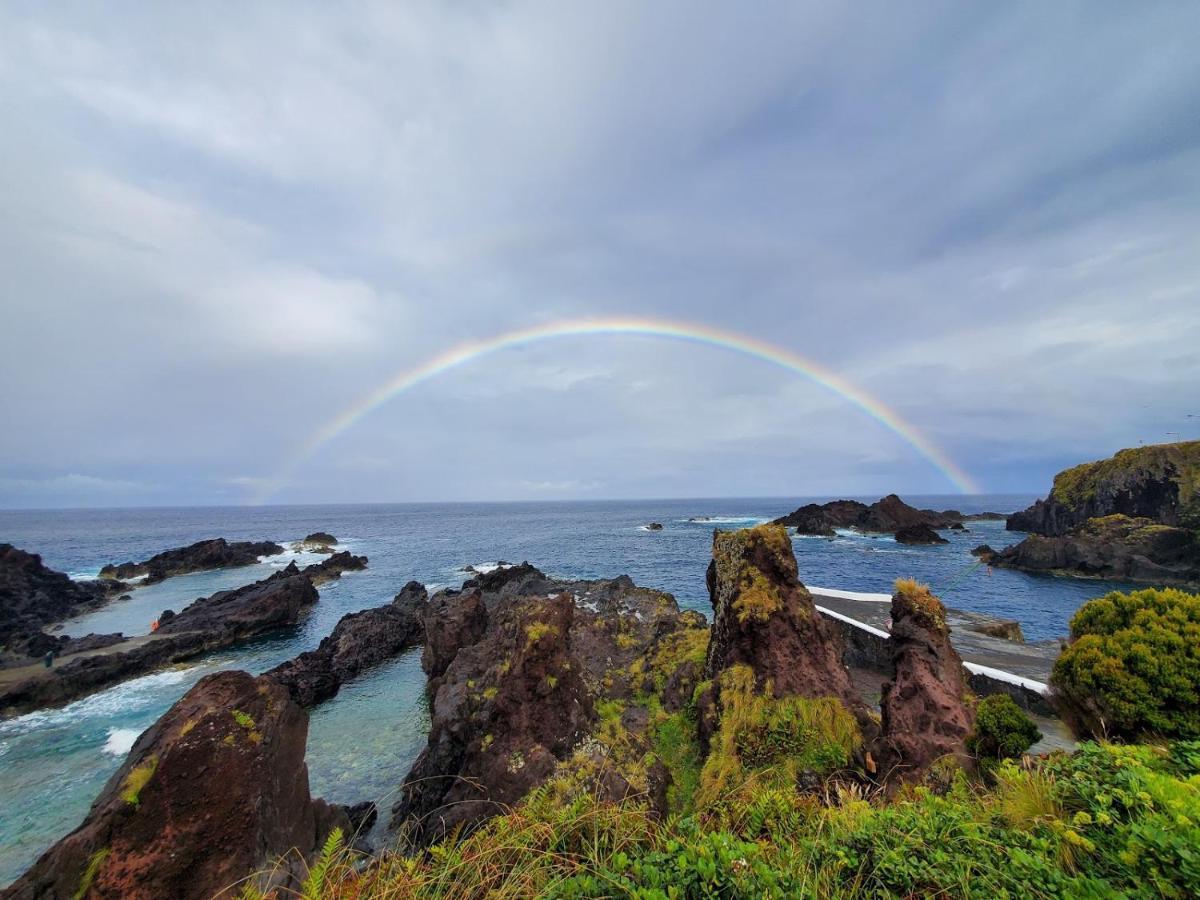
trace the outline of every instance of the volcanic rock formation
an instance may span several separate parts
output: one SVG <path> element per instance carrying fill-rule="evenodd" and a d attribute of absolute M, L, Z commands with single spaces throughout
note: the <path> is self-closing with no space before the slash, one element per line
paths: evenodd
<path fill-rule="evenodd" d="M 105 565 L 100 572 L 100 578 L 125 580 L 142 577 L 144 584 L 151 584 L 173 576 L 193 572 L 245 566 L 256 563 L 260 557 L 276 555 L 284 551 L 283 547 L 272 542 L 228 542 L 223 537 L 198 542 L 186 547 L 170 549 L 159 553 L 139 563 L 132 562 Z"/>
<path fill-rule="evenodd" d="M 873 750 L 882 777 L 912 780 L 925 773 L 934 762 L 949 755 L 966 760 L 965 740 L 974 723 L 963 662 L 951 644 L 943 606 L 923 584 L 898 580 L 892 600 L 890 648 L 895 676 L 884 685 L 881 705 L 882 729 Z"/>
<path fill-rule="evenodd" d="M 53 847 L 4 893 L 6 900 L 79 897 L 170 898 L 205 900 L 264 870 L 285 853 L 298 868 L 302 857 L 312 857 L 334 827 L 354 831 L 347 811 L 310 798 L 305 753 L 308 717 L 278 684 L 240 672 L 228 671 L 206 676 L 138 739 L 123 765 L 108 782 L 81 825 Z M 294 881 L 293 871 L 274 870 L 274 887 Z"/>
<path fill-rule="evenodd" d="M 924 524 L 916 524 L 903 527 L 896 531 L 894 536 L 897 543 L 912 545 L 928 545 L 949 543 L 946 539 L 939 536 L 934 529 Z"/>

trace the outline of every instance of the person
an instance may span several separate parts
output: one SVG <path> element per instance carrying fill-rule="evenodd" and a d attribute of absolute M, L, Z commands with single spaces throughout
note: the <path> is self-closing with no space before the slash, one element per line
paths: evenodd
<path fill-rule="evenodd" d="M 159 620 L 155 619 L 150 626 L 150 630 L 152 634 L 157 631 L 159 627 Z"/>

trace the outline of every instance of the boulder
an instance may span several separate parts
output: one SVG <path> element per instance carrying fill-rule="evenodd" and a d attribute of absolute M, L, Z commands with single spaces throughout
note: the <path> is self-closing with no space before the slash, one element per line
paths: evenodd
<path fill-rule="evenodd" d="M 251 565 L 257 562 L 260 557 L 276 555 L 284 552 L 284 548 L 272 542 L 229 542 L 222 538 L 198 541 L 186 547 L 170 549 L 159 553 L 141 562 L 132 562 L 105 565 L 100 572 L 100 579 L 122 579 L 143 578 L 143 584 L 156 583 L 172 576 L 194 572 Z"/>
<path fill-rule="evenodd" d="M 1058 473 L 1048 496 L 1025 510 L 1008 517 L 1006 528 L 1052 537 L 1066 535 L 1091 519 L 1115 515 L 1147 519 L 1159 524 L 1200 530 L 1200 493 L 1196 486 L 1200 477 L 1200 440 L 1124 449 L 1108 459 L 1086 463 Z"/>
<path fill-rule="evenodd" d="M 656 522 L 652 522 L 645 525 L 644 528 L 648 531 L 663 531 L 663 524 Z"/>
<path fill-rule="evenodd" d="M 277 858 L 286 855 L 294 867 L 317 852 L 334 826 L 351 833 L 351 821 L 345 810 L 311 798 L 304 758 L 308 723 L 307 715 L 277 683 L 234 670 L 205 676 L 138 739 L 121 768 L 111 777 L 79 827 L 52 847 L 4 893 L 11 900 L 79 897 L 170 898 L 205 900 L 250 878 L 272 888 L 294 885 L 297 873 L 286 868 L 269 871 Z"/>
<path fill-rule="evenodd" d="M 365 670 L 422 643 L 424 639 L 425 587 L 412 581 L 388 604 L 343 616 L 329 636 L 323 639 L 316 650 L 305 652 L 269 671 L 264 676 L 285 687 L 294 701 L 301 706 L 309 707 L 335 696 L 342 684 L 356 677 Z"/>
<path fill-rule="evenodd" d="M 1025 640 L 1020 622 L 1012 619 L 1000 619 L 990 622 L 978 622 L 967 626 L 971 630 L 988 636 L 1023 644 Z"/>
<path fill-rule="evenodd" d="M 894 536 L 897 543 L 909 545 L 921 545 L 944 544 L 949 542 L 926 524 L 916 524 L 903 527 L 896 531 Z"/>
<path fill-rule="evenodd" d="M 891 605 L 890 651 L 895 675 L 883 687 L 881 705 L 881 731 L 873 751 L 879 772 L 885 779 L 912 780 L 920 778 L 937 760 L 950 756 L 964 763 L 969 757 L 964 743 L 973 726 L 973 712 L 963 663 L 950 641 L 944 606 L 924 585 L 902 580 L 897 582 Z"/>

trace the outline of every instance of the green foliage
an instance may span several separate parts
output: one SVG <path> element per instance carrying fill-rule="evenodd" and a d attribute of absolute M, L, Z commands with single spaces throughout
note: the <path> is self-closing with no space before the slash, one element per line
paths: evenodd
<path fill-rule="evenodd" d="M 153 776 L 158 764 L 158 756 L 151 755 L 146 761 L 135 767 L 130 771 L 122 785 L 121 798 L 127 803 L 137 808 L 140 804 L 140 793 Z"/>
<path fill-rule="evenodd" d="M 967 739 L 967 749 L 977 757 L 998 759 L 1018 757 L 1024 753 L 1035 743 L 1041 739 L 1042 735 L 1033 722 L 1008 694 L 1001 693 L 984 698 L 977 707 L 974 731 Z"/>
<path fill-rule="evenodd" d="M 344 835 L 340 828 L 334 828 L 327 838 L 318 857 L 310 867 L 301 889 L 301 897 L 305 900 L 319 900 L 326 895 L 327 885 L 332 873 L 336 872 L 336 864 L 343 855 L 344 845 Z"/>
<path fill-rule="evenodd" d="M 1070 621 L 1072 642 L 1056 661 L 1051 681 L 1084 730 L 1094 734 L 1136 738 L 1144 733 L 1169 737 L 1200 738 L 1200 596 L 1173 589 L 1148 589 L 1128 593 L 1114 592 L 1085 604 Z"/>
<path fill-rule="evenodd" d="M 77 889 L 73 896 L 72 900 L 83 900 L 90 891 L 96 877 L 112 849 L 106 847 L 92 853 L 90 857 Z"/>
<path fill-rule="evenodd" d="M 1200 441 L 1192 441 L 1124 449 L 1108 459 L 1083 464 L 1061 472 L 1055 477 L 1052 495 L 1059 503 L 1075 508 L 1097 496 L 1100 486 L 1106 483 L 1129 481 L 1131 476 L 1140 474 L 1148 478 L 1160 479 L 1169 475 L 1178 485 L 1180 508 L 1189 509 L 1200 493 Z"/>
<path fill-rule="evenodd" d="M 720 725 L 703 768 L 698 799 L 700 806 L 742 804 L 740 788 L 750 785 L 795 784 L 799 774 L 806 771 L 828 772 L 847 764 L 854 750 L 862 741 L 854 718 L 838 698 L 772 697 L 769 684 L 762 692 L 754 690 L 754 673 L 745 665 L 729 667 L 721 676 L 721 710 Z"/>
<path fill-rule="evenodd" d="M 1166 747 L 1083 744 L 1074 755 L 1058 754 L 1021 767 L 1008 760 L 998 763 L 995 789 L 985 789 L 959 776 L 941 796 L 919 787 L 869 801 L 849 790 L 795 813 L 765 839 L 701 815 L 657 821 L 637 803 L 602 804 L 595 796 L 580 795 L 563 805 L 546 789 L 535 790 L 521 806 L 465 838 L 451 839 L 417 858 L 388 853 L 371 865 L 344 847 L 323 857 L 322 889 L 305 897 L 408 898 L 628 897 L 655 900 L 674 898 L 874 898 L 933 896 L 976 898 L 1184 898 L 1200 893 L 1200 742 L 1182 742 Z M 771 787 L 747 796 L 766 807 L 784 796 L 783 788 Z"/>
<path fill-rule="evenodd" d="M 256 724 L 250 715 L 240 710 L 234 709 L 232 714 L 236 722 L 244 728 L 248 730 L 254 729 Z"/>

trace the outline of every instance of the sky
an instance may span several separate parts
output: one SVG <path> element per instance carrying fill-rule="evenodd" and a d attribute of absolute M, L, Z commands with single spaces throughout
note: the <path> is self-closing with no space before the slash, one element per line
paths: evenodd
<path fill-rule="evenodd" d="M 516 2 L 101 4 L 13 2 L 0 5 L 0 507 L 36 507 L 954 493 L 959 488 L 911 443 L 816 381 L 726 348 L 643 335 L 573 334 L 481 355 L 400 393 L 304 454 L 314 434 L 395 376 L 464 343 L 565 320 L 641 316 L 727 332 L 805 357 L 879 403 L 989 492 L 1045 493 L 1056 470 L 1127 447 L 1200 435 L 1200 3 L 874 3 Z"/>

